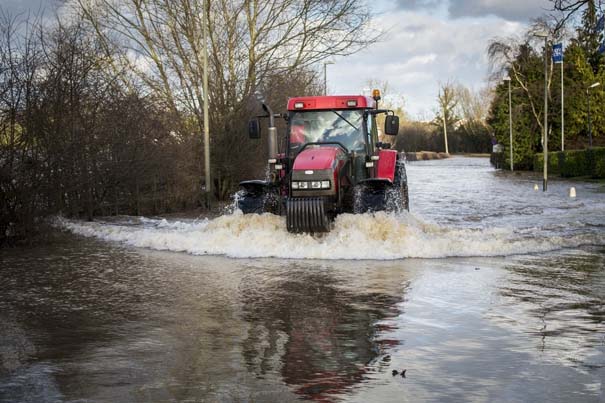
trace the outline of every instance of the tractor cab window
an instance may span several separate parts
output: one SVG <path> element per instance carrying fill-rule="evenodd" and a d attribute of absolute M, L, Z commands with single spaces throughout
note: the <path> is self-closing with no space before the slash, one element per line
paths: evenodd
<path fill-rule="evenodd" d="M 339 142 L 346 147 L 349 151 L 364 152 L 366 149 L 366 143 L 364 126 L 363 111 L 359 110 L 332 110 L 328 111 L 307 111 L 293 112 L 290 117 L 290 154 L 295 154 L 307 143 Z"/>

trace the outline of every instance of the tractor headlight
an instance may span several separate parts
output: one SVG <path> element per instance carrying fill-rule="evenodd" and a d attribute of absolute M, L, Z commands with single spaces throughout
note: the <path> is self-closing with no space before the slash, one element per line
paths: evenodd
<path fill-rule="evenodd" d="M 323 190 L 331 188 L 331 180 L 320 180 L 318 181 L 291 181 L 291 190 Z"/>

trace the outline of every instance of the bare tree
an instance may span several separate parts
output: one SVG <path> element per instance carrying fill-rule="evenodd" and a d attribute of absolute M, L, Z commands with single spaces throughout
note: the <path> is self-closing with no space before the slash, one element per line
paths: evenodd
<path fill-rule="evenodd" d="M 405 102 L 403 95 L 395 93 L 391 91 L 392 88 L 387 80 L 373 79 L 366 80 L 365 87 L 371 91 L 374 89 L 378 89 L 381 95 L 381 99 L 378 104 L 383 108 L 384 108 L 393 110 L 395 115 L 399 116 L 401 124 L 405 122 L 406 116 L 404 108 Z M 384 135 L 382 128 L 384 127 L 385 119 L 385 115 L 380 115 L 376 117 L 377 121 L 379 141 L 390 144 L 393 148 L 396 142 L 396 138 L 388 135 Z"/>
<path fill-rule="evenodd" d="M 79 10 L 101 39 L 109 55 L 120 49 L 120 56 L 115 62 L 117 69 L 127 67 L 155 94 L 160 97 L 174 111 L 184 111 L 194 116 L 199 132 L 203 131 L 202 107 L 205 100 L 209 101 L 213 142 L 223 136 L 234 136 L 233 130 L 240 130 L 241 126 L 232 124 L 247 111 L 249 97 L 270 77 L 304 70 L 330 56 L 353 54 L 379 38 L 369 27 L 370 15 L 368 9 L 356 0 L 234 0 L 193 1 L 189 0 L 78 0 Z M 210 83 L 209 94 L 202 94 L 203 63 L 202 55 L 205 44 L 209 50 L 209 67 Z M 208 44 L 202 42 L 202 18 L 206 18 L 210 32 Z"/>
<path fill-rule="evenodd" d="M 487 126 L 486 120 L 489 113 L 489 109 L 493 95 L 493 90 L 487 86 L 478 91 L 474 91 L 460 84 L 456 89 L 458 101 L 458 113 L 466 130 L 471 134 L 476 135 L 480 132 L 483 132 Z"/>
<path fill-rule="evenodd" d="M 588 6 L 596 8 L 604 12 L 605 4 L 604 0 L 550 0 L 552 4 L 552 9 L 556 14 L 553 16 L 556 20 L 555 30 L 558 31 L 564 27 L 569 20 L 573 20 L 582 9 Z"/>
<path fill-rule="evenodd" d="M 458 114 L 459 106 L 459 96 L 458 92 L 459 84 L 453 81 L 448 81 L 444 83 L 440 82 L 439 85 L 439 92 L 437 98 L 438 106 L 438 110 L 436 111 L 435 124 L 441 127 L 445 124 L 449 128 L 455 125 L 461 118 Z"/>
<path fill-rule="evenodd" d="M 455 83 L 451 81 L 444 83 L 439 83 L 440 87 L 438 97 L 437 97 L 439 108 L 436 114 L 435 123 L 438 126 L 442 127 L 444 138 L 445 152 L 449 154 L 448 136 L 447 138 L 448 129 L 451 129 L 460 119 L 457 114 L 457 109 L 459 101 Z"/>
<path fill-rule="evenodd" d="M 543 100 L 540 96 L 541 92 L 534 88 L 541 81 L 528 78 L 528 66 L 532 63 L 542 63 L 545 51 L 548 58 L 547 84 L 549 96 L 554 69 L 554 64 L 550 55 L 551 49 L 548 47 L 538 52 L 534 50 L 544 43 L 542 39 L 536 36 L 536 32 L 546 32 L 553 43 L 559 41 L 565 33 L 557 27 L 554 21 L 548 21 L 540 18 L 533 23 L 523 36 L 519 37 L 498 38 L 491 40 L 488 46 L 488 56 L 490 60 L 491 78 L 492 82 L 499 82 L 505 75 L 509 75 L 513 81 L 525 93 L 534 121 L 543 133 L 543 111 L 541 107 Z"/>
<path fill-rule="evenodd" d="M 0 243 L 24 237 L 36 232 L 42 217 L 55 214 L 92 219 L 94 215 L 158 213 L 191 206 L 195 196 L 200 171 L 191 164 L 199 137 L 173 131 L 181 120 L 147 91 L 138 90 L 136 81 L 131 81 L 126 89 L 122 84 L 128 76 L 112 70 L 111 59 L 98 50 L 102 45 L 79 19 L 63 24 L 59 21 L 51 27 L 2 15 L 0 19 Z"/>

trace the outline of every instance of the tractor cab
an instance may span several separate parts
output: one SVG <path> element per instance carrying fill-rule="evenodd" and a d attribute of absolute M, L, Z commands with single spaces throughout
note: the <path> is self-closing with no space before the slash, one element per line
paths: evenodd
<path fill-rule="evenodd" d="M 288 154 L 293 157 L 300 151 L 301 147 L 308 143 L 312 143 L 317 146 L 324 144 L 331 145 L 335 142 L 343 145 L 348 152 L 367 153 L 367 133 L 365 129 L 363 110 L 329 110 L 327 111 L 294 111 L 289 114 L 289 150 Z"/>
<path fill-rule="evenodd" d="M 244 213 L 272 212 L 286 215 L 288 232 L 327 232 L 334 217 L 341 213 L 362 213 L 368 211 L 407 209 L 407 184 L 402 156 L 384 144 L 378 142 L 377 114 L 386 114 L 384 133 L 390 135 L 396 135 L 398 130 L 398 118 L 389 110 L 376 108 L 381 95 L 375 91 L 373 97 L 361 96 L 320 96 L 291 98 L 288 102 L 288 115 L 275 115 L 267 105 L 263 105 L 269 119 L 269 167 L 270 177 L 264 181 L 257 180 L 240 182 L 243 192 L 237 204 Z M 287 122 L 287 129 L 282 142 L 277 141 L 277 133 L 273 121 L 273 117 L 284 117 Z M 250 125 L 250 138 L 260 137 L 260 125 L 253 121 Z M 397 201 L 390 201 L 389 196 L 401 194 Z M 278 151 L 278 142 L 286 146 Z"/>
<path fill-rule="evenodd" d="M 371 136 L 372 132 L 373 115 L 366 113 L 376 108 L 376 101 L 370 97 L 360 96 L 325 96 L 323 97 L 302 97 L 290 99 L 288 103 L 288 129 L 290 134 L 288 140 L 288 155 L 292 157 L 306 144 L 310 143 L 316 146 L 332 146 L 336 143 L 346 149 L 347 153 L 353 152 L 367 154 L 371 152 L 370 148 L 373 144 Z"/>

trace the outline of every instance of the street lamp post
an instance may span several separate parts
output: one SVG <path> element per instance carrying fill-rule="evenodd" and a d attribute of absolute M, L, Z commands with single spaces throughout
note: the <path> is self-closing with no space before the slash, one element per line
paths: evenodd
<path fill-rule="evenodd" d="M 548 43 L 548 33 L 544 32 L 534 34 L 538 37 L 544 38 L 544 112 L 543 135 L 543 158 L 544 162 L 543 173 L 543 191 L 547 191 L 548 177 L 548 128 L 548 59 L 547 55 Z"/>
<path fill-rule="evenodd" d="M 510 145 L 510 168 L 511 172 L 514 171 L 513 156 L 513 141 L 512 118 L 512 109 L 511 86 L 511 78 L 507 75 L 503 80 L 507 82 L 508 82 L 508 87 L 509 109 L 509 131 L 510 139 L 509 137 Z"/>
<path fill-rule="evenodd" d="M 208 34 L 208 16 L 206 15 L 207 9 L 205 0 L 202 1 L 202 6 L 204 10 L 201 15 L 202 19 L 203 41 L 203 80 L 202 84 L 203 88 L 203 115 L 204 137 L 204 159 L 206 202 L 206 207 L 211 208 L 212 192 L 212 182 L 210 170 L 210 155 L 209 114 L 208 109 L 209 105 L 208 76 L 208 52 L 207 48 Z"/>
<path fill-rule="evenodd" d="M 589 148 L 592 148 L 592 127 L 591 120 L 590 105 L 590 101 L 589 90 L 596 87 L 600 85 L 600 82 L 596 82 L 589 86 L 586 90 L 587 99 L 588 111 L 588 116 L 589 136 Z"/>
<path fill-rule="evenodd" d="M 327 95 L 327 65 L 330 65 L 335 63 L 333 62 L 325 62 L 323 63 L 324 73 L 324 95 Z"/>

